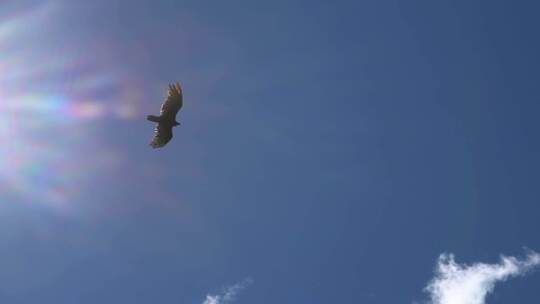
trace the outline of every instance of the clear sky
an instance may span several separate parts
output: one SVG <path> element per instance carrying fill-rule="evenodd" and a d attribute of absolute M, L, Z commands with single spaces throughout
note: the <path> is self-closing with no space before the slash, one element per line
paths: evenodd
<path fill-rule="evenodd" d="M 0 302 L 14 304 L 114 304 L 123 303 L 240 304 L 413 303 L 468 304 L 464 294 L 438 299 L 425 287 L 436 280 L 437 261 L 443 253 L 455 254 L 455 262 L 442 255 L 438 278 L 444 282 L 445 265 L 466 276 L 485 266 L 498 270 L 485 283 L 524 273 L 538 263 L 534 251 L 540 250 L 539 225 L 540 131 L 538 5 L 533 1 L 407 1 L 373 0 L 352 1 L 284 0 L 267 1 L 99 0 L 92 1 L 10 0 L 0 2 L 0 291 Z M 184 87 L 184 105 L 174 139 L 164 149 L 154 150 L 148 146 L 154 127 L 144 116 L 158 113 L 168 82 L 179 81 Z M 540 273 L 533 273 L 497 284 L 485 303 L 539 303 Z M 500 262 L 500 254 L 517 257 Z"/>

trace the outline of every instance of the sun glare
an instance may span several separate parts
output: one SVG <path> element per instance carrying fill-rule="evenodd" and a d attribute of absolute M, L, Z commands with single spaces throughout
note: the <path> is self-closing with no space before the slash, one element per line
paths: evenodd
<path fill-rule="evenodd" d="M 100 73 L 93 69 L 80 68 L 93 63 L 68 50 L 56 53 L 46 49 L 29 49 L 28 42 L 32 34 L 32 24 L 43 27 L 54 18 L 54 6 L 44 5 L 19 15 L 13 15 L 0 23 L 0 79 L 0 171 L 0 196 L 17 194 L 25 201 L 33 203 L 45 203 L 55 206 L 67 206 L 74 200 L 88 181 L 99 173 L 100 168 L 107 167 L 111 157 L 99 157 L 104 154 L 110 156 L 112 151 L 104 151 L 96 138 L 95 122 L 102 118 L 113 119 L 130 119 L 139 115 L 135 90 L 126 85 L 120 74 Z M 100 95 L 95 93 L 109 87 L 117 88 L 113 93 Z M 90 157 L 80 152 L 94 150 Z M 36 18 L 42 22 L 36 24 Z"/>

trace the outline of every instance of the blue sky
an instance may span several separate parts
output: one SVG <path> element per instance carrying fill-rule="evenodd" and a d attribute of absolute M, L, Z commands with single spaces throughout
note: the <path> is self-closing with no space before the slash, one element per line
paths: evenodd
<path fill-rule="evenodd" d="M 521 276 L 495 286 L 486 303 L 537 303 L 540 277 L 534 270 L 538 238 L 539 159 L 538 84 L 539 79 L 538 4 L 530 2 L 488 1 L 200 1 L 160 0 L 26 1 L 0 3 L 0 234 L 0 299 L 2 303 L 185 303 L 189 304 L 262 303 L 409 303 L 466 304 L 485 303 L 459 300 L 430 299 L 428 284 L 444 282 L 445 264 L 465 279 L 456 281 L 457 291 L 477 269 L 486 269 L 483 285 L 470 288 L 487 291 L 491 283 L 515 276 Z M 161 151 L 149 148 L 153 125 L 143 118 L 158 111 L 169 82 L 178 81 L 184 86 L 184 105 L 173 141 Z M 443 295 L 456 295 L 445 289 Z"/>

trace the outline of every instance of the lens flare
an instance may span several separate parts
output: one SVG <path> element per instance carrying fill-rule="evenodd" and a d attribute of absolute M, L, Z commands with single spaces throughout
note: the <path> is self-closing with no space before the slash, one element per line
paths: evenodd
<path fill-rule="evenodd" d="M 98 137 L 98 123 L 105 119 L 131 119 L 140 116 L 139 106 L 141 95 L 137 85 L 124 73 L 104 69 L 102 64 L 75 51 L 49 45 L 31 46 L 38 28 L 43 28 L 55 20 L 54 15 L 59 6 L 47 4 L 12 15 L 0 22 L 0 109 L 0 198 L 15 195 L 30 203 L 42 203 L 63 208 L 69 208 L 91 181 L 112 168 L 116 160 L 115 152 L 102 146 Z"/>
<path fill-rule="evenodd" d="M 78 151 L 84 146 L 84 138 L 90 135 L 88 131 L 80 127 L 81 119 L 89 119 L 98 116 L 102 110 L 99 104 L 86 102 L 70 102 L 67 98 L 58 97 L 29 95 L 18 98 L 10 99 L 0 95 L 0 140 L 2 144 L 0 148 L 0 182 L 4 184 L 3 188 L 20 194 L 31 201 L 42 201 L 54 204 L 64 204 L 77 193 L 84 180 L 92 174 L 92 168 L 88 168 L 89 163 L 80 159 Z"/>

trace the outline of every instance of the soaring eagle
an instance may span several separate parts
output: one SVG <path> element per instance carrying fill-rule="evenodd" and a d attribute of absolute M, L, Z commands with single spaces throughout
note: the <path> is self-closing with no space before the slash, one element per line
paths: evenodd
<path fill-rule="evenodd" d="M 172 128 L 181 124 L 176 121 L 176 116 L 183 104 L 183 99 L 182 88 L 178 82 L 175 84 L 170 84 L 167 98 L 161 106 L 160 116 L 148 115 L 147 120 L 158 123 L 157 124 L 154 131 L 154 136 L 150 144 L 153 148 L 159 148 L 164 146 L 172 139 L 173 135 Z"/>

